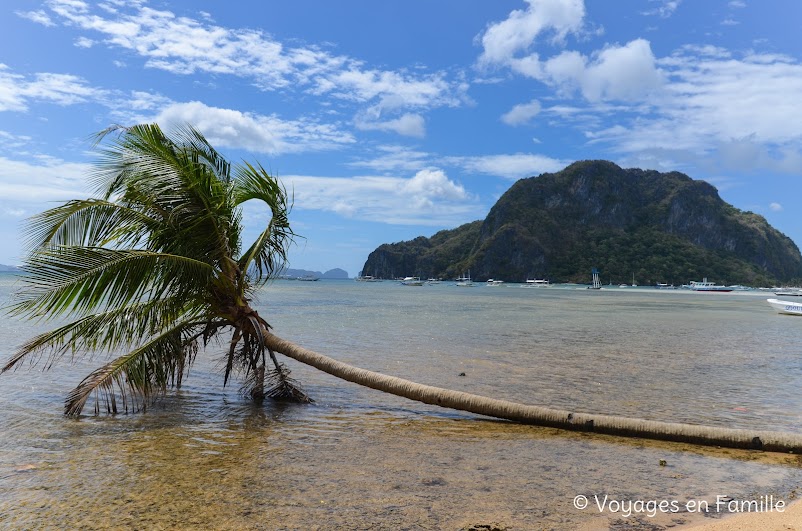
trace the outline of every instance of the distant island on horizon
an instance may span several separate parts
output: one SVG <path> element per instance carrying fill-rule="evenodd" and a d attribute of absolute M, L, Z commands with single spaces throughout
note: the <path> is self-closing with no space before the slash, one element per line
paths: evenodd
<path fill-rule="evenodd" d="M 17 272 L 22 270 L 19 267 L 10 265 L 0 264 L 0 272 Z"/>
<path fill-rule="evenodd" d="M 350 278 L 345 270 L 338 268 L 331 269 L 325 272 L 305 270 L 306 269 L 297 269 L 287 268 L 282 272 L 280 276 L 283 277 L 298 278 L 311 277 L 323 279 L 346 279 Z"/>

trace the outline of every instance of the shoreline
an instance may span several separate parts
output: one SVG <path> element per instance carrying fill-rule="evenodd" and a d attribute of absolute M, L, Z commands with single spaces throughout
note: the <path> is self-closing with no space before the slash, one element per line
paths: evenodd
<path fill-rule="evenodd" d="M 802 500 L 793 499 L 782 513 L 775 511 L 769 512 L 737 513 L 728 515 L 714 521 L 704 522 L 694 522 L 679 528 L 690 531 L 749 531 L 757 529 L 765 531 L 785 531 L 802 530 Z"/>

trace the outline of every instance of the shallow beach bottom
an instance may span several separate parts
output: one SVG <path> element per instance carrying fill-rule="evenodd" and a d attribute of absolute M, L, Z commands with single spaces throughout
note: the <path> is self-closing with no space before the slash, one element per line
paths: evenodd
<path fill-rule="evenodd" d="M 687 531 L 752 531 L 756 530 L 767 531 L 797 531 L 802 530 L 802 503 L 796 501 L 783 512 L 771 511 L 739 514 L 727 517 L 722 520 L 711 523 L 695 524 L 687 527 Z"/>
<path fill-rule="evenodd" d="M 593 504 L 594 497 L 622 500 L 646 499 L 713 500 L 718 493 L 745 499 L 767 493 L 788 500 L 799 480 L 799 459 L 791 455 L 708 448 L 569 432 L 473 418 L 449 418 L 364 411 L 357 415 L 323 406 L 277 406 L 261 408 L 236 404 L 237 420 L 211 427 L 158 422 L 175 416 L 176 410 L 151 411 L 140 419 L 65 421 L 66 434 L 48 434 L 27 452 L 28 462 L 9 463 L 7 453 L 0 467 L 0 527 L 14 529 L 382 529 L 466 529 L 479 524 L 497 523 L 502 530 L 558 529 L 661 529 L 694 524 L 725 516 L 682 511 L 653 516 L 598 509 Z M 318 417 L 314 422 L 296 421 L 299 407 Z M 581 511 L 573 503 L 580 494 L 592 502 Z M 69 448 L 66 457 L 59 448 L 63 443 Z M 711 482 L 724 492 L 710 492 Z"/>

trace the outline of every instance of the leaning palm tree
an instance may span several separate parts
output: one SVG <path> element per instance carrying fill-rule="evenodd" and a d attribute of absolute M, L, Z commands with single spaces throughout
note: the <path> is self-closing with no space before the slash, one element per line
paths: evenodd
<path fill-rule="evenodd" d="M 99 133 L 98 142 L 106 141 L 92 177 L 98 197 L 68 202 L 33 217 L 27 228 L 29 251 L 24 269 L 28 272 L 10 310 L 14 315 L 39 319 L 66 317 L 73 321 L 30 339 L 0 368 L 0 374 L 18 366 L 25 359 L 47 356 L 48 367 L 64 356 L 104 351 L 118 355 L 86 377 L 66 398 L 65 414 L 78 416 L 93 395 L 96 413 L 141 410 L 172 385 L 180 386 L 200 348 L 212 341 L 227 341 L 224 357 L 224 385 L 234 373 L 243 376 L 243 392 L 258 401 L 266 397 L 310 401 L 274 354 L 278 352 L 348 381 L 421 402 L 526 423 L 597 432 L 734 447 L 802 452 L 802 435 L 718 428 L 571 412 L 527 405 L 424 385 L 348 365 L 275 336 L 268 322 L 249 305 L 256 290 L 283 269 L 294 235 L 288 222 L 289 204 L 286 190 L 258 164 L 231 165 L 195 130 L 188 126 L 168 136 L 156 124 L 113 128 Z M 270 221 L 252 244 L 243 250 L 240 206 L 250 200 L 261 201 L 270 212 Z"/>
<path fill-rule="evenodd" d="M 11 307 L 11 314 L 36 318 L 66 316 L 75 320 L 27 341 L 2 368 L 3 373 L 26 358 L 47 353 L 49 365 L 68 352 L 124 352 L 90 374 L 67 396 L 66 414 L 77 415 L 94 394 L 96 412 L 103 404 L 109 412 L 141 409 L 171 384 L 179 386 L 200 347 L 226 330 L 231 333 L 225 358 L 224 384 L 237 372 L 244 377 L 243 390 L 256 400 L 268 396 L 308 400 L 264 340 L 270 326 L 248 303 L 255 289 L 283 268 L 293 236 L 288 220 L 289 205 L 285 189 L 261 167 L 247 164 L 232 167 L 197 131 L 187 126 L 168 137 L 156 124 L 130 127 L 113 127 L 98 134 L 99 143 L 113 135 L 110 142 L 100 150 L 100 159 L 91 177 L 98 197 L 71 201 L 33 217 L 27 228 L 29 250 L 22 287 Z M 271 212 L 270 223 L 243 252 L 240 206 L 248 200 L 260 200 Z M 274 367 L 267 371 L 268 354 Z"/>

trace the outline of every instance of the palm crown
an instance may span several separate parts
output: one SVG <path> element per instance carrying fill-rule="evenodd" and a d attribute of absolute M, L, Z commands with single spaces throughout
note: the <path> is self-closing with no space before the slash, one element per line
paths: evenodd
<path fill-rule="evenodd" d="M 224 381 L 235 371 L 245 375 L 244 389 L 256 399 L 269 395 L 306 399 L 268 349 L 276 370 L 266 375 L 264 337 L 270 326 L 248 304 L 254 290 L 283 268 L 294 236 L 288 221 L 289 205 L 285 188 L 259 165 L 230 165 L 197 130 L 187 126 L 167 136 L 157 125 L 114 127 L 97 134 L 100 158 L 91 177 L 98 197 L 71 201 L 33 217 L 27 228 L 29 249 L 22 286 L 10 309 L 16 315 L 44 319 L 60 316 L 72 321 L 28 341 L 7 361 L 1 373 L 18 365 L 23 359 L 48 355 L 48 366 L 67 353 L 107 352 L 121 354 L 87 376 L 66 398 L 65 413 L 77 416 L 91 396 L 96 394 L 95 411 L 104 406 L 110 412 L 143 409 L 151 397 L 182 381 L 200 346 L 222 331 L 231 331 Z M 243 253 L 241 204 L 258 199 L 271 211 L 269 224 Z M 265 377 L 273 376 L 272 386 L 265 390 Z"/>

